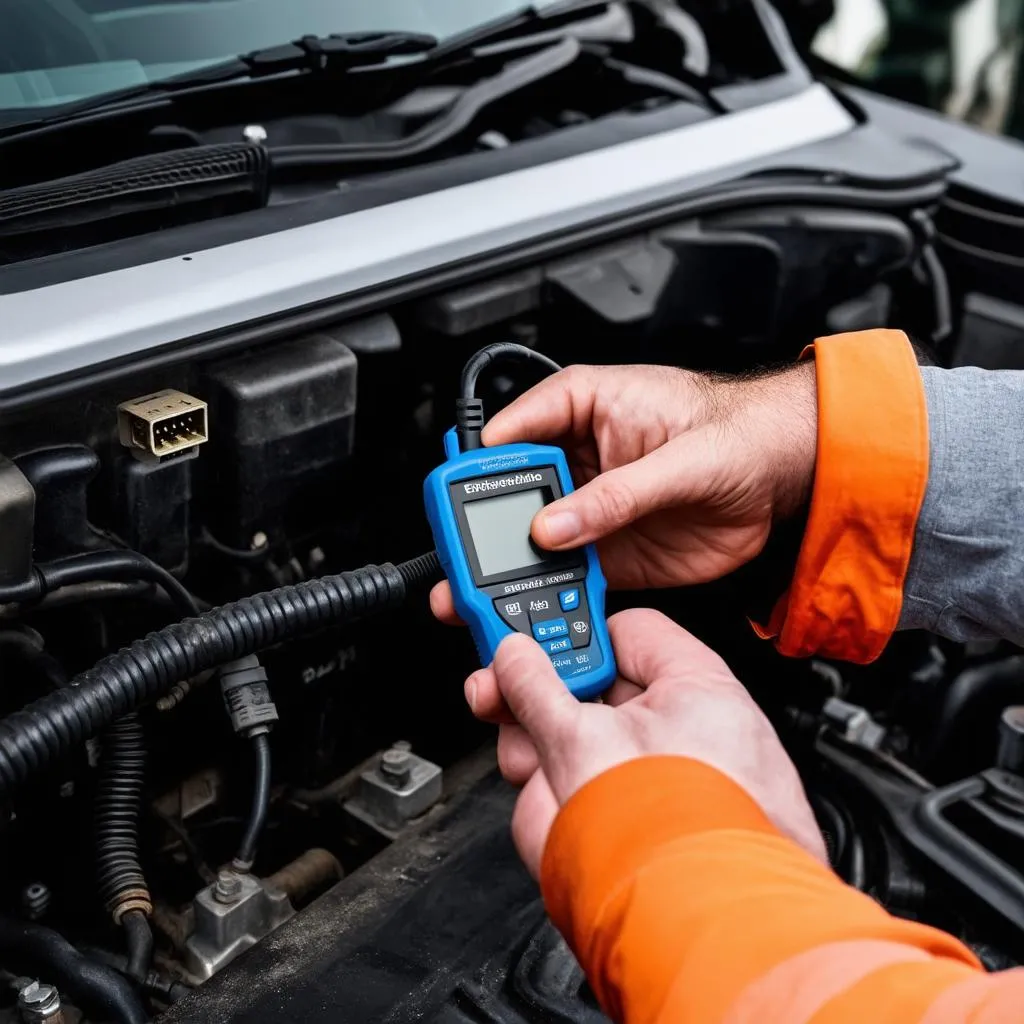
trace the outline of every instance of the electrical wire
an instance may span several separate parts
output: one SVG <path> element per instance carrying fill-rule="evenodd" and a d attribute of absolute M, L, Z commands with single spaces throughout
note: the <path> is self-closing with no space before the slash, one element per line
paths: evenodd
<path fill-rule="evenodd" d="M 269 808 L 271 787 L 271 754 L 268 734 L 262 733 L 253 736 L 251 740 L 256 760 L 256 773 L 251 812 L 244 834 L 234 861 L 234 866 L 241 871 L 249 871 L 254 861 L 258 842 L 266 823 Z"/>
<path fill-rule="evenodd" d="M 545 355 L 518 343 L 500 342 L 482 348 L 469 358 L 463 369 L 460 384 L 460 396 L 456 404 L 457 429 L 461 452 L 476 450 L 482 447 L 481 434 L 484 424 L 483 401 L 477 397 L 477 386 L 481 374 L 494 363 L 516 361 L 542 368 L 545 375 L 559 372 L 563 368 Z"/>

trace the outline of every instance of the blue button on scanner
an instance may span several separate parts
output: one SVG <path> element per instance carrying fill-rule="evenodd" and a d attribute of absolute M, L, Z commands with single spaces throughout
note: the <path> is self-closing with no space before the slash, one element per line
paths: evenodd
<path fill-rule="evenodd" d="M 567 636 L 569 632 L 567 621 L 563 618 L 544 621 L 533 624 L 533 632 L 534 636 L 537 641 L 543 641 L 552 639 L 556 637 Z"/>
<path fill-rule="evenodd" d="M 575 610 L 579 607 L 580 601 L 578 588 L 562 591 L 559 595 L 560 608 L 564 611 L 570 611 Z"/>
<path fill-rule="evenodd" d="M 559 639 L 550 641 L 546 641 L 543 645 L 548 654 L 553 654 L 571 649 L 571 641 L 569 637 Z"/>

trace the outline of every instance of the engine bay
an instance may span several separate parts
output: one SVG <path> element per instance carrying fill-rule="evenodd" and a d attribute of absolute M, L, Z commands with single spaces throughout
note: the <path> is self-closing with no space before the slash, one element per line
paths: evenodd
<path fill-rule="evenodd" d="M 644 361 L 730 372 L 794 358 L 807 338 L 900 311 L 927 331 L 934 295 L 913 273 L 924 252 L 911 210 L 879 214 L 805 204 L 754 208 L 681 222 L 300 336 L 148 373 L 124 373 L 104 388 L 15 413 L 2 433 L 6 595 L 19 575 L 38 589 L 5 605 L 0 641 L 6 742 L 30 727 L 22 708 L 61 689 L 103 658 L 194 610 L 197 614 L 357 567 L 414 559 L 431 547 L 420 491 L 450 421 L 461 364 L 481 343 L 512 338 L 564 362 Z M 112 913 L 143 906 L 153 927 L 155 956 L 140 989 L 149 1011 L 180 1019 L 225 1019 L 223 1001 L 202 1010 L 208 989 L 241 997 L 268 984 L 243 952 L 273 942 L 277 928 L 305 943 L 304 915 L 335 909 L 339 933 L 348 913 L 341 894 L 382 856 L 421 855 L 430 834 L 464 852 L 445 814 L 468 815 L 483 800 L 499 845 L 511 796 L 487 776 L 489 734 L 464 707 L 460 682 L 475 665 L 468 637 L 431 621 L 423 590 L 396 598 L 363 597 L 362 621 L 338 626 L 348 609 L 336 596 L 313 636 L 261 638 L 258 662 L 230 667 L 250 688 L 224 713 L 225 650 L 200 672 L 156 673 L 146 702 L 114 728 L 73 727 L 57 756 L 35 767 L 6 754 L 1 772 L 8 790 L 3 907 L 8 926 L 56 932 L 107 969 L 127 970 L 125 938 Z M 656 603 L 721 652 L 770 713 L 801 767 L 840 874 L 897 912 L 953 929 L 994 965 L 1017 961 L 1024 910 L 1014 863 L 1020 780 L 996 755 L 999 717 L 1024 685 L 1020 656 L 998 644 L 965 647 L 918 635 L 898 635 L 880 663 L 866 668 L 784 661 L 748 631 L 739 580 L 688 591 L 611 596 L 612 607 Z M 477 861 L 479 900 L 502 878 L 522 899 L 527 931 L 559 964 L 572 960 L 540 926 L 536 899 L 507 847 L 496 862 Z M 258 777 L 266 787 L 267 819 L 253 861 L 234 872 Z M 519 370 L 494 373 L 483 396 L 492 411 L 533 382 Z M 265 721 L 271 765 L 267 783 L 242 736 Z M 719 260 L 748 266 L 740 304 Z M 98 1019 L 93 989 L 80 995 L 85 1020 Z M 124 828 L 136 845 L 135 872 L 125 867 Z M 1004 858 L 1007 876 L 986 872 L 991 857 Z M 264 629 L 251 605 L 246 629 Z M 3 962 L 22 955 L 8 939 Z M 159 568 L 143 572 L 130 554 Z M 46 982 L 44 961 L 29 965 Z M 454 892 L 447 912 L 461 914 Z"/>
<path fill-rule="evenodd" d="M 26 221 L 22 180 L 4 181 L 19 203 L 0 209 L 0 322 L 4 337 L 0 416 L 0 1023 L 325 1020 L 494 1022 L 603 1021 L 576 963 L 551 926 L 507 835 L 514 794 L 496 774 L 492 731 L 471 718 L 461 683 L 478 664 L 468 634 L 433 621 L 425 593 L 440 573 L 423 507 L 423 480 L 441 462 L 465 361 L 485 344 L 513 341 L 563 364 L 652 363 L 731 375 L 792 361 L 818 336 L 889 324 L 909 331 L 924 361 L 1005 369 L 1024 367 L 1024 308 L 1019 306 L 1024 194 L 1015 177 L 1020 148 L 836 82 L 814 84 L 760 2 L 750 7 L 768 28 L 765 47 L 730 49 L 721 13 L 712 103 L 683 76 L 672 88 L 650 54 L 676 59 L 680 29 L 657 3 L 588 11 L 587 30 L 599 39 L 644 24 L 645 71 L 584 47 L 519 52 L 507 38 L 488 39 L 487 68 L 546 60 L 544 105 L 529 91 L 478 121 L 473 144 L 442 148 L 440 168 L 401 166 L 338 187 L 340 235 L 304 235 L 331 174 L 358 176 L 351 151 L 327 153 L 315 186 L 293 172 L 322 140 L 348 147 L 356 113 L 374 124 L 374 159 L 471 90 L 461 63 L 446 69 L 448 92 L 421 90 L 382 117 L 344 110 L 321 120 L 261 119 L 293 152 L 256 211 L 227 201 L 206 251 L 193 246 L 196 217 L 144 218 L 136 206 L 110 231 L 86 211 L 58 244 L 45 195 Z M 792 563 L 793 539 L 783 529 L 751 571 L 688 590 L 609 594 L 609 609 L 657 606 L 722 654 L 770 717 L 802 775 L 838 874 L 897 914 L 953 931 L 993 970 L 1024 962 L 1024 720 L 1024 657 L 1010 645 L 900 633 L 870 667 L 784 659 L 749 629 L 750 597 Z M 586 227 L 551 218 L 598 181 L 556 178 L 575 155 L 673 132 L 672 160 L 730 140 L 698 132 L 793 94 L 831 116 L 829 132 L 772 147 L 774 121 L 746 121 L 751 151 L 696 166 L 685 187 L 636 164 L 650 192 L 623 190 L 621 206 L 586 207 Z M 486 246 L 417 251 L 418 265 L 378 259 L 375 243 L 412 246 L 415 230 L 461 229 L 484 212 L 522 220 L 518 235 L 496 221 Z M 538 379 L 530 366 L 512 366 L 482 378 L 480 395 L 490 416 Z M 344 282 L 323 272 L 301 303 L 278 281 L 302 262 L 308 257 L 354 267 Z M 459 193 L 459 182 L 494 183 L 536 163 L 548 176 L 517 180 L 516 211 L 494 211 L 500 191 Z M 212 111 L 198 143 L 219 146 L 226 108 L 233 133 L 266 98 Z M 358 216 L 437 194 L 454 205 L 408 206 L 385 222 Z M 24 143 L 44 156 L 54 144 L 48 128 Z M 195 331 L 201 300 L 225 310 Z M 113 345 L 113 309 L 129 321 Z M 630 163 L 597 165 L 608 180 Z M 77 173 L 92 157 L 72 146 Z M 261 263 L 273 242 L 288 256 Z"/>

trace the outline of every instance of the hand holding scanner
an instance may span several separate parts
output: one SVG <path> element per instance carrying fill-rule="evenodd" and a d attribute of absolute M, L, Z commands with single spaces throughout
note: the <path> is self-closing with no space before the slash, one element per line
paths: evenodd
<path fill-rule="evenodd" d="M 535 638 L 573 694 L 581 699 L 593 698 L 608 688 L 616 676 L 616 668 L 606 625 L 604 606 L 606 583 L 593 545 L 567 552 L 546 552 L 535 545 L 530 534 L 533 518 L 547 504 L 574 490 L 563 451 L 556 447 L 527 444 L 460 450 L 460 431 L 452 430 L 445 435 L 446 462 L 429 474 L 424 486 L 426 510 L 442 565 L 450 583 L 456 610 L 469 626 L 482 664 L 490 664 L 501 640 L 515 630 Z M 477 437 L 482 415 L 475 418 Z"/>

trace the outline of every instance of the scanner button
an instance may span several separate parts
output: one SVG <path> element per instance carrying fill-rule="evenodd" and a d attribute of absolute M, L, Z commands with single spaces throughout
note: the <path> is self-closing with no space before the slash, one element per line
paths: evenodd
<path fill-rule="evenodd" d="M 575 667 L 572 657 L 568 655 L 552 655 L 551 660 L 554 668 L 561 674 L 573 671 Z"/>
<path fill-rule="evenodd" d="M 560 606 L 563 611 L 573 611 L 579 608 L 580 602 L 580 597 L 578 588 L 562 591 L 559 595 L 559 600 Z"/>
<path fill-rule="evenodd" d="M 555 654 L 571 650 L 571 640 L 567 637 L 559 639 L 545 642 L 544 646 L 548 654 Z"/>
<path fill-rule="evenodd" d="M 534 623 L 532 628 L 535 639 L 542 642 L 548 640 L 558 637 L 568 637 L 569 633 L 569 629 L 568 624 L 565 618 L 558 618 Z"/>
<path fill-rule="evenodd" d="M 581 648 L 589 646 L 591 639 L 591 626 L 588 618 L 582 616 L 571 619 L 570 624 L 570 635 L 572 639 L 572 646 L 575 648 Z"/>
<path fill-rule="evenodd" d="M 495 601 L 495 607 L 500 617 L 510 626 L 514 629 L 529 635 L 530 631 L 529 620 L 526 601 L 521 598 L 506 598 Z"/>

